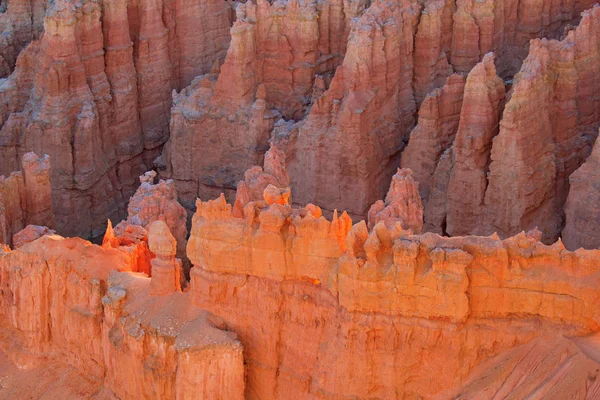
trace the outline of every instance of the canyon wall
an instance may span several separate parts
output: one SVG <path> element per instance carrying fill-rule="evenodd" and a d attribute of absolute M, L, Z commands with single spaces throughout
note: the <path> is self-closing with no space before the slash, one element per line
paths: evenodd
<path fill-rule="evenodd" d="M 81 239 L 49 235 L 22 246 L 18 250 L 0 249 L 0 318 L 3 322 L 0 344 L 5 355 L 23 370 L 43 367 L 53 360 L 76 367 L 86 378 L 88 388 L 82 384 L 72 396 L 87 398 L 101 394 L 107 398 L 152 398 L 193 399 L 198 398 L 243 399 L 244 373 L 242 348 L 234 333 L 226 330 L 223 320 L 191 305 L 191 294 L 173 290 L 159 296 L 150 294 L 160 274 L 151 278 L 140 272 L 139 260 L 130 256 L 132 252 L 148 251 L 148 246 L 122 238 L 128 244 L 116 247 L 94 245 Z M 157 257 L 151 260 L 153 268 L 158 271 L 163 263 L 177 263 L 174 258 L 176 243 L 171 235 L 172 256 L 163 258 L 164 240 L 153 238 L 151 226 L 149 237 L 150 248 Z M 22 387 L 14 389 L 13 398 L 28 397 L 31 392 Z"/>
<path fill-rule="evenodd" d="M 188 246 L 188 255 L 193 264 L 190 291 L 195 304 L 224 318 L 240 338 L 246 350 L 248 398 L 286 398 L 288 393 L 294 393 L 296 398 L 325 398 L 352 397 L 363 398 L 430 397 L 444 390 L 461 384 L 484 359 L 544 335 L 583 335 L 598 331 L 598 250 L 566 251 L 561 242 L 549 247 L 539 242 L 540 232 L 523 233 L 505 240 L 494 237 L 443 238 L 435 234 L 412 235 L 396 225 L 389 228 L 381 221 L 370 232 L 363 221 L 352 226 L 347 216 L 336 216 L 330 221 L 311 208 L 305 210 L 274 204 L 266 208 L 248 207 L 244 218 L 232 217 L 232 207 L 222 197 L 206 202 L 199 201 Z"/>
<path fill-rule="evenodd" d="M 592 153 L 583 165 L 570 176 L 570 189 L 565 206 L 566 222 L 565 227 L 562 233 L 562 239 L 568 249 L 575 249 L 579 247 L 588 248 L 600 248 L 600 232 L 597 227 L 600 222 L 600 146 L 600 140 L 596 140 Z"/>
<path fill-rule="evenodd" d="M 366 217 L 369 207 L 382 196 L 400 163 L 428 164 L 426 172 L 411 166 L 422 194 L 430 191 L 437 163 L 451 146 L 457 128 L 462 102 L 461 79 L 492 50 L 498 78 L 511 79 L 529 53 L 529 40 L 542 37 L 558 38 L 579 21 L 579 14 L 593 3 L 588 1 L 568 2 L 558 6 L 542 1 L 428 1 L 424 3 L 356 0 L 322 2 L 272 1 L 242 2 L 213 0 L 192 3 L 185 1 L 112 0 L 102 3 L 57 1 L 46 6 L 38 2 L 11 2 L 0 18 L 6 33 L 0 46 L 5 79 L 0 84 L 0 172 L 6 175 L 18 168 L 22 155 L 31 150 L 53 157 L 52 195 L 58 229 L 63 234 L 99 238 L 109 217 L 114 223 L 126 217 L 126 203 L 138 187 L 137 176 L 152 167 L 175 182 L 181 203 L 191 215 L 196 197 L 217 197 L 221 191 L 232 200 L 236 185 L 248 168 L 261 162 L 271 140 L 287 155 L 296 203 L 318 203 L 328 214 L 338 207 L 347 210 L 353 218 Z M 539 197 L 541 205 L 508 198 L 490 208 L 491 219 L 481 233 L 496 231 L 505 236 L 539 224 L 547 241 L 558 237 L 563 224 L 562 208 L 568 192 L 568 177 L 586 158 L 597 128 L 594 81 L 590 74 L 597 54 L 594 16 L 590 16 L 558 46 L 552 41 L 534 42 L 528 63 L 544 62 L 541 48 L 549 47 L 549 71 L 561 71 L 556 91 L 562 93 L 551 107 L 566 110 L 553 129 L 557 175 Z M 435 222 L 425 222 L 426 229 L 443 232 L 477 233 L 470 228 L 479 217 L 463 216 L 446 221 L 445 212 L 440 212 Z M 429 154 L 417 156 L 409 144 L 437 124 L 443 125 L 445 140 Z M 482 167 L 480 174 L 491 168 L 490 186 L 508 178 L 492 150 L 493 165 Z M 565 67 L 557 60 L 573 51 L 573 67 Z M 573 133 L 572 102 L 577 102 L 577 134 Z M 508 125 L 512 107 L 508 107 L 502 120 Z M 509 97 L 517 105 L 518 86 Z M 468 200 L 469 204 L 480 203 L 478 195 Z M 447 180 L 440 169 L 438 183 Z M 514 185 L 524 187 L 517 176 Z M 445 205 L 453 199 L 437 199 Z M 523 87 L 526 78 L 515 81 Z M 349 190 L 356 196 L 342 196 Z"/>
<path fill-rule="evenodd" d="M 364 0 L 322 2 L 274 1 L 258 0 L 255 5 L 251 2 L 239 4 L 236 10 L 236 20 L 231 30 L 231 43 L 224 63 L 215 65 L 211 73 L 196 78 L 190 85 L 175 96 L 171 116 L 170 138 L 164 152 L 164 175 L 174 179 L 182 202 L 188 210 L 193 210 L 196 197 L 217 197 L 222 190 L 230 197 L 234 194 L 237 181 L 241 179 L 248 168 L 261 163 L 275 122 L 281 118 L 302 118 L 316 94 L 324 87 L 343 58 L 351 20 L 362 12 L 368 2 Z"/>
<path fill-rule="evenodd" d="M 292 207 L 284 154 L 274 146 L 268 151 L 264 167 L 252 167 L 239 185 L 234 207 L 223 197 L 207 201 L 198 200 L 186 253 L 193 265 L 189 283 L 182 279 L 182 261 L 176 257 L 178 244 L 168 225 L 185 226 L 184 210 L 173 202 L 176 195 L 172 182 L 153 183 L 154 171 L 143 175 L 128 218 L 113 230 L 110 222 L 101 247 L 78 238 L 64 238 L 49 232 L 25 239 L 16 250 L 0 249 L 0 320 L 0 353 L 23 371 L 37 371 L 55 362 L 62 369 L 74 367 L 87 378 L 85 385 L 77 382 L 81 395 L 101 394 L 102 398 L 213 398 L 217 399 L 302 398 L 386 398 L 407 397 L 444 398 L 460 396 L 489 398 L 489 388 L 510 388 L 526 396 L 541 390 L 550 398 L 575 393 L 590 399 L 600 388 L 586 378 L 600 367 L 595 339 L 600 329 L 599 250 L 567 251 L 560 241 L 550 246 L 541 243 L 541 231 L 534 230 L 502 240 L 496 235 L 447 238 L 433 233 L 415 234 L 419 227 L 403 228 L 424 215 L 417 186 L 409 170 L 397 170 L 385 202 L 374 204 L 368 222 L 353 223 L 348 213 L 335 211 L 329 220 L 318 206 Z M 559 368 L 574 379 L 570 386 L 545 384 Z M 9 392 L 20 398 L 33 389 L 14 383 Z M 517 383 L 509 368 L 525 364 L 535 366 L 535 372 L 519 370 Z M 571 359 L 568 363 L 548 347 L 552 343 Z"/>
<path fill-rule="evenodd" d="M 28 225 L 43 226 L 53 228 L 55 224 L 55 218 L 52 206 L 51 197 L 50 166 L 50 159 L 47 155 L 39 159 L 35 153 L 31 152 L 25 154 L 22 159 L 22 170 L 11 173 L 9 177 L 0 176 L 0 242 L 10 246 L 13 242 L 13 237 Z"/>
<path fill-rule="evenodd" d="M 185 208 L 192 211 L 195 197 L 217 197 L 222 190 L 232 200 L 236 183 L 252 165 L 259 164 L 270 140 L 286 153 L 296 200 L 299 204 L 316 203 L 331 212 L 336 206 L 345 209 L 353 216 L 365 217 L 370 205 L 383 196 L 392 176 L 400 164 L 400 156 L 416 123 L 414 114 L 431 91 L 442 86 L 453 72 L 467 74 L 488 52 L 495 51 L 499 77 L 510 78 L 517 72 L 528 53 L 530 38 L 559 37 L 568 25 L 579 21 L 579 14 L 594 3 L 582 1 L 554 7 L 551 3 L 498 1 L 474 2 L 430 1 L 420 4 L 412 2 L 354 1 L 328 3 L 267 1 L 238 5 L 235 25 L 232 29 L 233 40 L 224 65 L 216 65 L 211 74 L 200 77 L 176 97 L 171 120 L 171 136 L 160 165 L 164 168 L 164 176 L 174 178 Z M 454 103 L 454 115 L 458 117 L 459 97 L 449 96 L 447 101 Z M 350 190 L 355 196 L 341 196 Z"/>
<path fill-rule="evenodd" d="M 565 224 L 563 209 L 569 193 L 569 176 L 583 164 L 590 153 L 600 125 L 597 80 L 593 76 L 600 52 L 598 37 L 600 30 L 600 8 L 596 6 L 584 13 L 578 27 L 569 31 L 561 41 L 543 39 L 531 41 L 529 54 L 505 98 L 505 88 L 489 55 L 468 74 L 462 96 L 448 94 L 461 89 L 449 78 L 441 91 L 432 93 L 423 104 L 433 104 L 438 108 L 422 107 L 417 126 L 411 134 L 410 142 L 402 156 L 402 166 L 413 169 L 420 184 L 425 210 L 425 226 L 427 230 L 450 235 L 489 234 L 496 232 L 503 238 L 536 227 L 542 231 L 544 242 L 552 243 L 559 237 Z M 583 240 L 577 243 L 570 232 L 569 247 L 574 249 L 580 246 L 594 248 Z M 594 214 L 594 204 L 579 204 L 588 214 Z M 437 177 L 440 189 L 433 195 L 431 187 Z M 446 97 L 457 102 L 454 108 L 444 104 Z M 460 117 L 456 126 L 457 110 Z"/>
<path fill-rule="evenodd" d="M 93 1 L 78 3 L 59 1 L 49 3 L 43 22 L 44 32 L 40 39 L 31 41 L 36 35 L 23 36 L 21 43 L 24 48 L 19 55 L 14 72 L 0 83 L 0 173 L 6 174 L 16 169 L 23 154 L 32 150 L 40 154 L 48 153 L 53 160 L 52 177 L 52 195 L 58 229 L 64 234 L 91 237 L 101 237 L 107 217 L 118 221 L 126 216 L 126 203 L 137 187 L 137 176 L 148 169 L 168 138 L 172 90 L 186 86 L 194 76 L 208 72 L 215 61 L 224 58 L 229 42 L 231 7 L 227 2 L 212 0 L 195 3 L 111 0 L 101 4 Z M 11 9 L 12 5 L 1 17 L 17 21 L 20 13 Z M 33 1 L 30 6 L 39 18 L 39 8 Z M 198 25 L 193 16 L 201 16 L 202 24 Z M 33 18 L 34 26 L 40 22 Z"/>

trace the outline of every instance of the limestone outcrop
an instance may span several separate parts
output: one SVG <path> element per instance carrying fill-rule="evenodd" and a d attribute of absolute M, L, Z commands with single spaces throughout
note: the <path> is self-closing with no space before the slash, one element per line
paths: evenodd
<path fill-rule="evenodd" d="M 47 155 L 40 159 L 35 153 L 31 152 L 25 154 L 22 159 L 22 171 L 12 172 L 9 177 L 0 176 L 0 242 L 9 245 L 13 244 L 13 236 L 17 234 L 28 225 L 39 225 L 41 229 L 44 227 L 55 228 L 55 218 L 51 199 L 50 160 Z M 19 238 L 17 242 L 24 240 Z"/>

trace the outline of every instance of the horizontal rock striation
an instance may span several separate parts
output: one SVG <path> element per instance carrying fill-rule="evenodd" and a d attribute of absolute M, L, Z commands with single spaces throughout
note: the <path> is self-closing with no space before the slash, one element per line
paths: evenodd
<path fill-rule="evenodd" d="M 234 333 L 226 330 L 222 320 L 192 305 L 189 294 L 174 292 L 157 297 L 149 295 L 151 280 L 145 274 L 119 271 L 137 271 L 125 248 L 100 247 L 78 238 L 67 239 L 54 235 L 43 237 L 14 251 L 0 250 L 0 285 L 3 294 L 0 300 L 0 317 L 3 321 L 1 347 L 8 357 L 23 369 L 37 368 L 55 360 L 74 366 L 93 383 L 88 392 L 80 391 L 78 396 L 92 396 L 102 388 L 103 393 L 125 399 L 158 397 L 176 399 L 210 398 L 221 399 L 243 399 L 244 371 L 241 346 Z M 28 394 L 20 389 L 19 397 Z"/>
<path fill-rule="evenodd" d="M 389 228 L 381 221 L 370 232 L 363 221 L 352 226 L 346 216 L 328 220 L 309 209 L 293 209 L 275 204 L 240 218 L 232 217 L 232 207 L 222 198 L 205 202 L 199 201 L 188 246 L 188 255 L 194 266 L 191 272 L 191 292 L 196 304 L 228 320 L 247 350 L 248 394 L 265 398 L 280 398 L 291 392 L 308 397 L 320 393 L 326 398 L 407 395 L 431 396 L 443 389 L 457 385 L 485 358 L 518 343 L 524 343 L 547 329 L 559 330 L 571 336 L 598 331 L 596 308 L 600 299 L 596 286 L 598 250 L 569 252 L 559 243 L 549 247 L 538 242 L 540 232 L 523 233 L 503 241 L 496 237 L 444 238 L 434 234 L 412 235 L 397 225 Z M 435 371 L 435 384 L 426 386 L 434 373 L 426 366 L 440 356 L 450 368 Z M 422 361 L 407 364 L 408 358 Z M 508 325 L 519 326 L 517 332 Z"/>

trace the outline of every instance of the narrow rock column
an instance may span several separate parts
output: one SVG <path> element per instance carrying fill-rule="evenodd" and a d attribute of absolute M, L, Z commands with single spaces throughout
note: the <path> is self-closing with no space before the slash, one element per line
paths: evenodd
<path fill-rule="evenodd" d="M 181 291 L 180 277 L 181 265 L 181 260 L 175 258 L 177 242 L 165 222 L 158 220 L 152 223 L 149 228 L 148 239 L 150 250 L 157 256 L 151 262 L 151 275 L 150 294 L 158 296 L 166 295 L 176 291 Z"/>

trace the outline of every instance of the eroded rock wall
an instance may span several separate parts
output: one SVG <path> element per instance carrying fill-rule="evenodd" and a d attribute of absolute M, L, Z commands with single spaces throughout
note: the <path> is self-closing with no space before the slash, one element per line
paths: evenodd
<path fill-rule="evenodd" d="M 449 97 L 456 100 L 460 116 L 460 125 L 449 125 L 456 113 L 440 111 L 440 102 L 454 85 L 450 77 L 441 92 L 435 91 L 424 101 L 417 126 L 412 132 L 408 146 L 402 155 L 404 166 L 413 169 L 425 206 L 425 230 L 453 235 L 498 233 L 502 238 L 536 227 L 542 231 L 544 242 L 552 243 L 559 237 L 564 226 L 564 207 L 569 191 L 569 177 L 588 158 L 600 124 L 596 92 L 597 80 L 591 76 L 598 57 L 599 8 L 595 6 L 584 13 L 579 26 L 569 31 L 561 41 L 544 39 L 532 41 L 528 56 L 507 92 L 490 55 L 469 72 L 459 108 L 460 94 Z M 433 179 L 440 190 L 431 191 Z M 438 106 L 430 112 L 431 104 Z"/>
<path fill-rule="evenodd" d="M 596 308 L 600 299 L 596 286 L 598 250 L 569 252 L 559 243 L 549 247 L 539 242 L 540 232 L 523 233 L 503 241 L 496 237 L 444 238 L 434 234 L 410 235 L 398 225 L 388 229 L 382 221 L 369 231 L 363 221 L 350 227 L 350 221 L 336 216 L 332 221 L 314 215 L 314 210 L 295 210 L 275 205 L 243 218 L 232 217 L 232 207 L 222 198 L 206 202 L 199 201 L 187 253 L 194 265 L 191 274 L 191 292 L 195 303 L 224 318 L 238 334 L 247 351 L 248 381 L 247 396 L 259 398 L 281 398 L 292 392 L 303 398 L 319 395 L 325 398 L 345 396 L 365 397 L 430 396 L 460 384 L 484 359 L 554 329 L 576 336 L 598 331 Z M 440 363 L 446 367 L 433 369 L 428 366 Z"/>
<path fill-rule="evenodd" d="M 51 234 L 12 251 L 5 249 L 0 250 L 0 286 L 2 290 L 0 301 L 0 317 L 3 321 L 1 346 L 4 353 L 22 369 L 34 369 L 46 365 L 52 360 L 75 367 L 88 377 L 88 382 L 97 382 L 90 388 L 80 386 L 80 396 L 93 396 L 101 390 L 109 398 L 115 395 L 123 399 L 154 398 L 189 399 L 207 397 L 218 399 L 243 399 L 244 373 L 242 348 L 234 333 L 227 331 L 223 321 L 192 305 L 188 294 L 174 292 L 159 296 L 149 296 L 151 279 L 143 273 L 118 271 L 137 271 L 127 248 L 136 245 L 131 243 L 120 248 L 100 247 L 78 238 L 67 239 Z M 17 397 L 29 397 L 28 389 L 21 387 Z"/>
<path fill-rule="evenodd" d="M 24 153 L 32 150 L 53 157 L 52 194 L 58 228 L 61 233 L 86 237 L 98 237 L 102 235 L 106 218 L 117 221 L 126 216 L 126 203 L 138 185 L 137 177 L 149 168 L 168 138 L 172 91 L 188 84 L 194 76 L 208 72 L 215 61 L 224 58 L 229 42 L 229 30 L 232 17 L 230 4 L 222 1 L 205 1 L 195 4 L 180 2 L 111 0 L 103 3 L 88 1 L 77 3 L 58 1 L 48 5 L 43 21 L 44 33 L 38 41 L 31 34 L 20 42 L 24 49 L 19 55 L 14 72 L 0 84 L 0 119 L 3 125 L 0 131 L 0 174 L 16 170 Z M 193 19 L 194 15 L 202 15 L 203 23 L 199 25 Z M 13 18 L 12 5 L 2 18 Z M 40 22 L 31 17 L 32 29 Z"/>
<path fill-rule="evenodd" d="M 55 219 L 51 199 L 50 164 L 49 155 L 39 159 L 36 154 L 31 152 L 24 155 L 22 159 L 22 171 L 13 172 L 9 177 L 0 176 L 0 242 L 9 245 L 13 244 L 13 236 L 23 229 L 28 225 L 37 225 L 51 228 L 55 227 Z"/>

